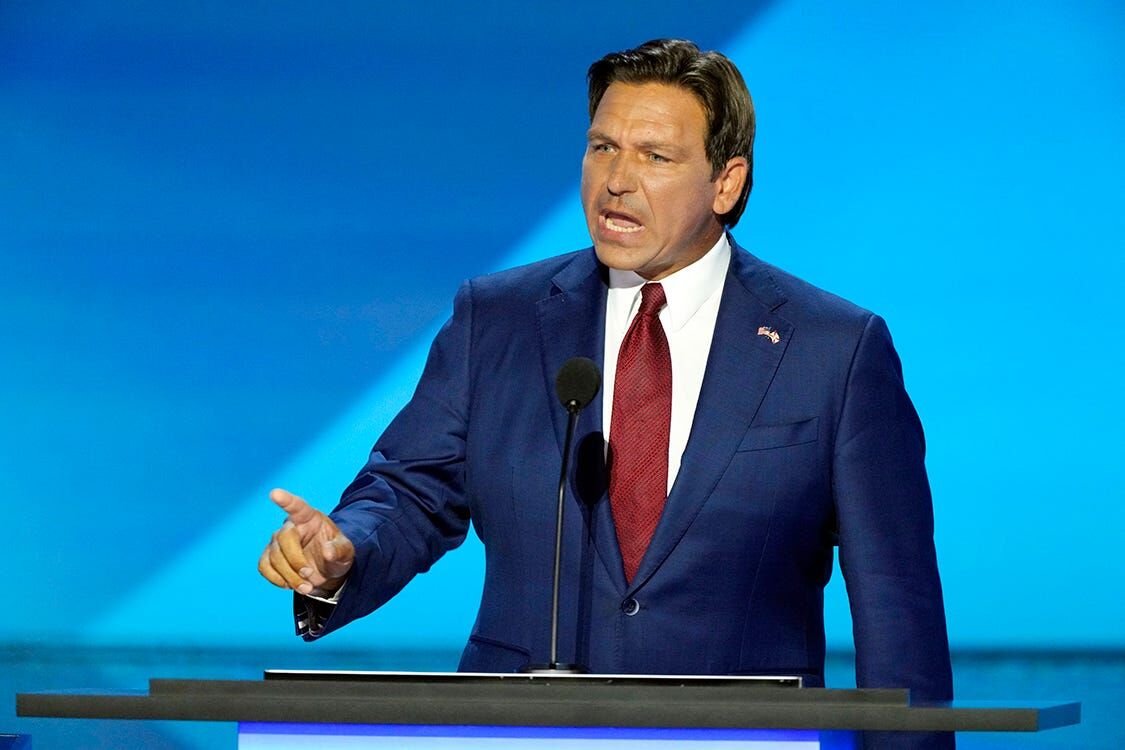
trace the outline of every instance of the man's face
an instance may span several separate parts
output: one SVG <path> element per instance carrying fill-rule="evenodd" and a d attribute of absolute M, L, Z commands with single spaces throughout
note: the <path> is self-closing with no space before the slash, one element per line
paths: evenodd
<path fill-rule="evenodd" d="M 696 261 L 715 244 L 723 230 L 718 217 L 733 207 L 745 178 L 745 159 L 733 158 L 715 181 L 705 150 L 706 120 L 704 110 L 693 94 L 677 86 L 658 83 L 635 84 L 612 83 L 601 100 L 592 120 L 582 171 L 581 196 L 588 227 L 599 260 L 609 267 L 635 271 L 648 280 L 658 280 Z"/>

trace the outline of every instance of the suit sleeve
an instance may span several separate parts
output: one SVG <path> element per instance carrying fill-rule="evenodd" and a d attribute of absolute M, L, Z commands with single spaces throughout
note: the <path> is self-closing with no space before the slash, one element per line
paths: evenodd
<path fill-rule="evenodd" d="M 933 538 L 934 522 L 931 496 L 924 464 L 925 445 L 920 421 L 905 391 L 900 363 L 884 321 L 876 316 L 869 317 L 853 357 L 835 443 L 833 482 L 839 533 L 839 559 L 846 583 L 853 620 L 858 687 L 909 687 L 914 700 L 951 700 L 952 680 L 943 601 Z"/>
<path fill-rule="evenodd" d="M 436 335 L 415 394 L 375 444 L 364 467 L 345 490 L 339 503 L 330 515 L 356 548 L 356 561 L 337 604 L 333 605 L 297 596 L 294 603 L 298 634 L 310 641 L 370 613 L 394 596 L 418 573 L 427 571 L 444 553 L 462 543 L 468 531 L 469 514 L 465 488 L 465 462 L 469 407 L 469 378 L 472 319 L 471 286 L 467 281 L 456 295 L 453 315 Z"/>

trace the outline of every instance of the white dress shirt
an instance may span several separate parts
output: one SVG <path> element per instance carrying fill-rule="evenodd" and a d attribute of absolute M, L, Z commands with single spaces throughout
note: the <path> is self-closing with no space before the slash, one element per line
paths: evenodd
<path fill-rule="evenodd" d="M 694 263 L 660 280 L 667 302 L 659 315 L 669 344 L 672 368 L 672 395 L 667 492 L 671 492 L 690 433 L 708 358 L 731 254 L 731 248 L 725 233 L 712 249 Z M 609 269 L 609 289 L 606 313 L 603 383 L 603 432 L 608 450 L 615 379 L 619 349 L 639 306 L 641 286 L 648 282 L 635 272 Z"/>

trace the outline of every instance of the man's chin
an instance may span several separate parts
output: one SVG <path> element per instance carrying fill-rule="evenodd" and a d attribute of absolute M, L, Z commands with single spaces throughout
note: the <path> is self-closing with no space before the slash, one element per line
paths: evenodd
<path fill-rule="evenodd" d="M 627 271 L 635 271 L 643 267 L 649 259 L 645 253 L 635 248 L 627 248 L 611 241 L 595 241 L 595 253 L 602 264 L 612 269 Z"/>
<path fill-rule="evenodd" d="M 648 281 L 657 280 L 668 274 L 662 269 L 653 267 L 651 257 L 635 253 L 629 254 L 621 252 L 604 252 L 595 246 L 595 251 L 600 262 L 607 267 L 614 270 L 635 273 Z"/>

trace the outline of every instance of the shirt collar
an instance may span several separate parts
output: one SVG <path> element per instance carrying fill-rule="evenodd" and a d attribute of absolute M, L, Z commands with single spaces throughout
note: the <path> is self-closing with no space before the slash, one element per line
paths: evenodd
<path fill-rule="evenodd" d="M 698 260 L 660 280 L 667 300 L 667 306 L 660 319 L 667 330 L 680 330 L 716 291 L 721 289 L 729 266 L 731 247 L 725 232 L 710 250 Z M 622 316 L 621 323 L 626 323 L 640 301 L 640 287 L 646 283 L 645 279 L 633 271 L 609 268 L 610 297 L 619 299 L 625 304 L 611 305 L 606 314 Z"/>

